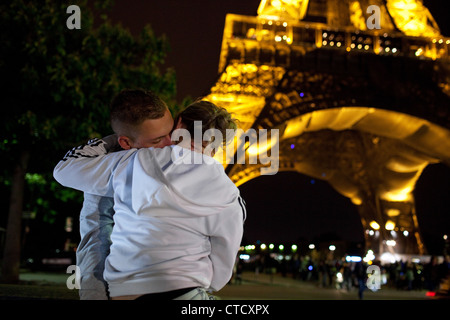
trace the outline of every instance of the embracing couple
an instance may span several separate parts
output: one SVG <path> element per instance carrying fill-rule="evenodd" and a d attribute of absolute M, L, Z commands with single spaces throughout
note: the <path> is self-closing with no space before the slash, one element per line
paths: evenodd
<path fill-rule="evenodd" d="M 80 299 L 154 299 L 207 300 L 213 297 L 208 293 L 222 289 L 230 281 L 243 233 L 243 225 L 246 215 L 245 205 L 237 188 L 225 173 L 222 164 L 212 158 L 215 150 L 227 143 L 214 138 L 198 143 L 186 135 L 193 137 L 200 120 L 202 137 L 210 129 L 219 130 L 225 138 L 226 130 L 236 129 L 236 125 L 230 114 L 226 110 L 206 101 L 197 101 L 188 106 L 173 119 L 166 103 L 150 91 L 126 89 L 119 93 L 111 102 L 111 124 L 114 134 L 101 139 L 94 139 L 69 151 L 54 169 L 54 177 L 61 184 L 84 192 L 84 201 L 80 216 L 80 228 L 81 240 L 77 250 L 77 262 L 81 275 Z M 171 140 L 172 135 L 180 137 L 180 129 L 184 134 L 176 141 Z"/>

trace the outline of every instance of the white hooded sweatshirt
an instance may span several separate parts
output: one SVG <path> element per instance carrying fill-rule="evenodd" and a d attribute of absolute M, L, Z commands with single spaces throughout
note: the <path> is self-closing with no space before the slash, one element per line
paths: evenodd
<path fill-rule="evenodd" d="M 54 169 L 54 177 L 61 185 L 97 195 L 114 197 L 114 226 L 111 236 L 112 244 L 105 265 L 104 278 L 108 282 L 111 297 L 161 292 L 191 287 L 201 287 L 217 292 L 229 281 L 243 234 L 243 221 L 246 215 L 245 206 L 237 188 L 225 173 L 222 165 L 212 158 L 179 146 L 172 146 L 159 149 L 152 148 L 134 149 L 107 154 L 107 143 L 103 140 L 94 140 L 87 144 L 69 151 Z"/>

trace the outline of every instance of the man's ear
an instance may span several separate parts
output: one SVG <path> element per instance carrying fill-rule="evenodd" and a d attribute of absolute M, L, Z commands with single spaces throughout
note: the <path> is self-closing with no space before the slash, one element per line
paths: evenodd
<path fill-rule="evenodd" d="M 175 129 L 177 129 L 181 128 L 182 124 L 182 122 L 181 124 L 182 120 L 181 115 L 179 118 L 178 116 L 177 124 L 176 122 Z"/>
<path fill-rule="evenodd" d="M 127 150 L 128 150 L 132 148 L 132 144 L 131 139 L 125 136 L 119 136 L 118 138 L 118 142 L 122 149 Z"/>

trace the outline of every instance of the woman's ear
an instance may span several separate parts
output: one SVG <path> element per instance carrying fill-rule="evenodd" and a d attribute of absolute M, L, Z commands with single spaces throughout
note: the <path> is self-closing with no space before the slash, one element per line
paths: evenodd
<path fill-rule="evenodd" d="M 132 144 L 131 139 L 125 136 L 119 136 L 118 138 L 118 142 L 122 149 L 127 150 L 128 150 L 132 148 Z"/>

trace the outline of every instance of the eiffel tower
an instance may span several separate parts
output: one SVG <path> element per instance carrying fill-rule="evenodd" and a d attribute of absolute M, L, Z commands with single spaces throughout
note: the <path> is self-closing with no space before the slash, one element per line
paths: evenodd
<path fill-rule="evenodd" d="M 366 248 L 379 253 L 427 254 L 416 215 L 413 193 L 416 182 L 427 165 L 440 162 L 450 166 L 450 61 L 449 57 L 450 39 L 441 35 L 439 28 L 429 11 L 419 0 L 336 0 L 262 0 L 255 16 L 228 14 L 226 18 L 217 79 L 206 99 L 226 108 L 236 116 L 242 130 L 278 129 L 278 139 L 270 138 L 265 146 L 261 140 L 256 148 L 244 139 L 237 139 L 237 148 L 244 148 L 246 157 L 259 156 L 266 148 L 273 152 L 275 144 L 279 151 L 278 171 L 293 171 L 326 181 L 342 195 L 349 198 L 358 209 L 365 234 Z M 224 165 L 229 177 L 238 186 L 261 175 L 261 168 L 268 165 L 262 161 L 255 163 L 227 161 Z"/>

